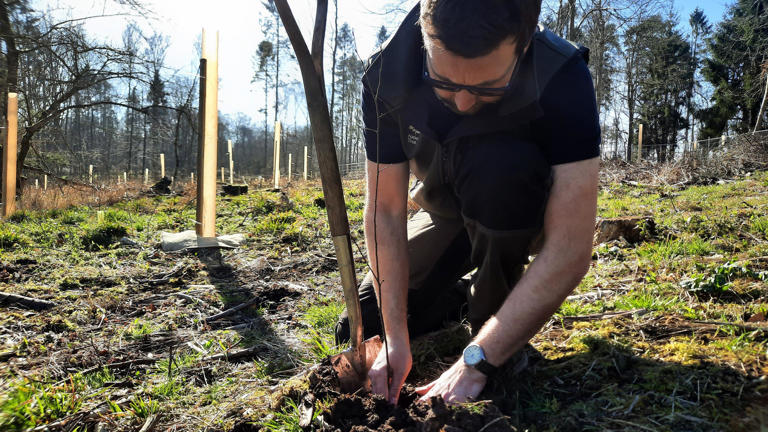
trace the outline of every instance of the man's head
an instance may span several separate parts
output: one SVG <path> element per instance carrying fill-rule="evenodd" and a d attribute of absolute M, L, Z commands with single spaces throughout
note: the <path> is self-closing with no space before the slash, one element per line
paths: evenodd
<path fill-rule="evenodd" d="M 431 79 L 467 87 L 500 88 L 507 86 L 530 39 L 536 28 L 542 0 L 421 0 L 421 10 L 420 21 L 427 58 L 425 67 Z M 461 114 L 471 114 L 477 112 L 483 105 L 497 101 L 502 97 L 497 95 L 489 96 L 471 89 L 450 90 L 442 89 L 438 86 L 433 86 L 438 97 L 452 110 Z"/>

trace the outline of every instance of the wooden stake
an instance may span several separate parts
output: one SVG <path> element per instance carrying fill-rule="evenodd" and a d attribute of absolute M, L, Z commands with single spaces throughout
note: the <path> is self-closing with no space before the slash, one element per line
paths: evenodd
<path fill-rule="evenodd" d="M 47 189 L 47 187 L 48 181 L 47 174 L 45 174 L 44 177 L 44 191 L 48 190 Z"/>
<path fill-rule="evenodd" d="M 642 154 L 643 134 L 643 124 L 639 124 L 638 141 L 638 162 L 642 162 Z"/>
<path fill-rule="evenodd" d="M 308 147 L 304 145 L 304 165 L 303 178 L 305 182 L 308 178 Z"/>
<path fill-rule="evenodd" d="M 17 163 L 17 145 L 18 123 L 18 95 L 15 93 L 9 93 L 7 97 L 7 121 L 6 140 L 3 149 L 3 217 L 6 218 L 12 215 L 16 208 L 16 185 Z"/>
<path fill-rule="evenodd" d="M 35 188 L 38 189 L 39 189 L 39 181 L 36 177 L 35 182 Z"/>
<path fill-rule="evenodd" d="M 127 184 L 127 172 L 124 171 L 123 176 L 124 185 L 125 184 Z"/>
<path fill-rule="evenodd" d="M 193 184 L 195 180 L 194 177 L 194 172 L 191 172 L 190 174 L 191 178 L 191 182 L 193 182 Z"/>
<path fill-rule="evenodd" d="M 149 181 L 149 169 L 147 168 L 145 168 L 144 179 L 144 184 L 147 185 L 148 185 Z"/>
<path fill-rule="evenodd" d="M 292 154 L 289 154 L 288 157 L 288 182 L 291 182 L 292 178 Z"/>
<path fill-rule="evenodd" d="M 217 31 L 215 43 L 210 45 L 206 42 L 205 30 L 203 30 L 202 41 L 202 50 L 200 64 L 200 100 L 199 105 L 200 127 L 198 159 L 197 209 L 196 218 L 196 231 L 198 236 L 207 237 L 215 237 L 216 203 L 216 175 L 217 155 L 218 120 L 218 54 L 219 36 Z"/>
<path fill-rule="evenodd" d="M 274 159 L 273 163 L 274 169 L 274 187 L 275 189 L 279 188 L 280 170 L 280 153 L 281 131 L 281 124 L 278 120 L 276 123 L 275 121 L 274 140 Z"/>
<path fill-rule="evenodd" d="M 229 182 L 230 184 L 234 184 L 234 176 L 233 172 L 234 168 L 233 160 L 233 156 L 232 141 L 228 139 L 228 145 L 229 167 Z"/>
<path fill-rule="evenodd" d="M 94 179 L 93 174 L 93 165 L 89 165 L 89 183 L 92 184 L 93 184 Z"/>
<path fill-rule="evenodd" d="M 160 156 L 161 174 L 161 179 L 164 178 L 165 178 L 165 158 L 163 153 L 161 153 Z"/>
<path fill-rule="evenodd" d="M 225 168 L 223 167 L 221 167 L 221 183 L 224 183 L 225 181 Z"/>

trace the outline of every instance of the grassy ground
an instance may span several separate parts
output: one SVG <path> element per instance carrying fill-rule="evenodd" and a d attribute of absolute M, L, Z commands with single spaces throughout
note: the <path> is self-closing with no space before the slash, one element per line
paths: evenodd
<path fill-rule="evenodd" d="M 246 234 L 246 245 L 235 251 L 223 251 L 222 256 L 164 253 L 158 245 L 160 231 L 175 232 L 193 228 L 195 206 L 191 196 L 143 197 L 105 207 L 101 221 L 92 207 L 19 213 L 0 225 L 0 291 L 57 302 L 57 306 L 41 312 L 4 304 L 0 318 L 0 430 L 24 430 L 51 423 L 58 430 L 134 430 L 152 424 L 155 430 L 256 430 L 299 430 L 296 397 L 306 385 L 306 372 L 328 354 L 339 352 L 332 339 L 333 326 L 343 304 L 318 183 L 277 191 L 259 190 L 242 197 L 219 198 L 217 232 Z M 653 217 L 657 228 L 647 230 L 645 240 L 633 245 L 620 240 L 595 246 L 592 268 L 576 291 L 532 342 L 542 358 L 521 376 L 491 385 L 486 392 L 520 430 L 768 430 L 768 173 L 758 173 L 723 184 L 679 188 L 616 184 L 601 188 L 599 216 L 643 215 Z M 439 335 L 440 345 L 424 339 L 415 345 L 414 381 L 435 377 L 434 363 L 450 365 L 467 336 L 464 327 L 454 327 Z M 346 184 L 348 210 L 356 243 L 362 249 L 363 184 L 354 180 Z M 244 303 L 248 306 L 216 319 L 217 314 Z M 366 266 L 358 250 L 357 263 L 361 276 Z"/>

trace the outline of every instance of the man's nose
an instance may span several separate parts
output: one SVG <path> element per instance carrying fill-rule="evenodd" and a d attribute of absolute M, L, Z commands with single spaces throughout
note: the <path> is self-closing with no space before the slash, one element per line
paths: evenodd
<path fill-rule="evenodd" d="M 462 112 L 467 111 L 475 105 L 476 101 L 476 96 L 472 94 L 465 90 L 461 90 L 455 94 L 454 103 L 457 109 Z"/>

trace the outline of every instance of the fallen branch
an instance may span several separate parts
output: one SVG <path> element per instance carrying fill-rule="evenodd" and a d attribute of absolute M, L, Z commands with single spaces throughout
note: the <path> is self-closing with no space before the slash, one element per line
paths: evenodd
<path fill-rule="evenodd" d="M 193 304 L 199 304 L 206 308 L 211 309 L 218 311 L 218 308 L 216 308 L 210 305 L 204 301 L 184 293 L 176 292 L 178 293 L 176 293 L 171 294 L 186 300 L 192 303 Z"/>
<path fill-rule="evenodd" d="M 642 315 L 648 312 L 648 309 L 637 309 L 635 310 L 619 312 L 610 312 L 595 314 L 576 316 L 566 316 L 558 317 L 563 321 L 583 321 L 596 320 L 626 316 L 631 315 Z"/>
<path fill-rule="evenodd" d="M 125 367 L 129 367 L 135 365 L 142 365 L 153 364 L 159 360 L 159 358 L 144 358 L 142 359 L 136 359 L 118 362 L 103 364 L 91 367 L 77 372 L 83 375 L 93 372 L 98 371 L 105 367 L 112 369 L 117 369 Z"/>
<path fill-rule="evenodd" d="M 220 319 L 226 317 L 260 302 L 260 298 L 254 298 L 241 304 L 223 311 L 214 315 L 204 318 L 203 321 L 209 323 Z"/>
<path fill-rule="evenodd" d="M 758 330 L 768 330 L 768 324 L 764 325 L 751 325 L 735 323 L 730 322 L 712 321 L 696 320 L 692 320 L 693 323 L 709 325 L 722 326 L 732 326 L 740 328 L 740 329 L 753 331 Z"/>
<path fill-rule="evenodd" d="M 0 304 L 4 304 L 8 303 L 15 304 L 34 310 L 42 310 L 58 306 L 55 302 L 28 297 L 16 294 L 0 292 Z"/>
<path fill-rule="evenodd" d="M 253 357 L 258 351 L 263 350 L 263 345 L 255 345 L 254 346 L 244 349 L 231 352 L 227 352 L 214 355 L 202 358 L 201 361 L 212 361 L 223 360 L 232 361 L 240 359 L 247 357 Z"/>
<path fill-rule="evenodd" d="M 169 272 L 162 274 L 159 278 L 153 279 L 148 279 L 138 280 L 139 283 L 146 284 L 151 284 L 155 285 L 169 282 L 171 278 L 178 276 L 183 273 L 184 267 L 184 263 L 179 263 Z"/>

